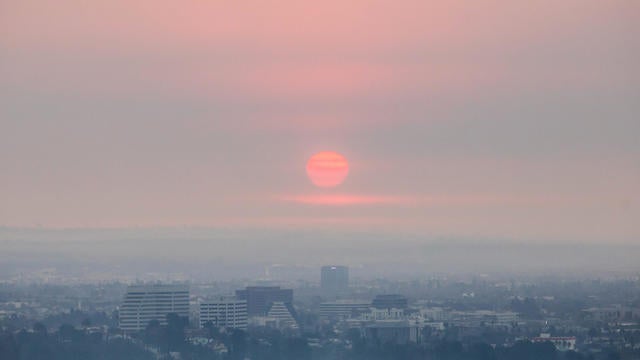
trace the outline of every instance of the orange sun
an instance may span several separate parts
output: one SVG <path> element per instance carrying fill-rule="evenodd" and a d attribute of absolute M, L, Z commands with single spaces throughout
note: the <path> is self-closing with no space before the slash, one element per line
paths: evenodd
<path fill-rule="evenodd" d="M 334 187 L 342 183 L 348 174 L 349 170 L 348 160 L 343 156 L 335 152 L 326 151 L 324 152 L 320 152 L 312 156 L 308 161 L 306 167 L 307 174 L 313 184 L 320 187 Z"/>

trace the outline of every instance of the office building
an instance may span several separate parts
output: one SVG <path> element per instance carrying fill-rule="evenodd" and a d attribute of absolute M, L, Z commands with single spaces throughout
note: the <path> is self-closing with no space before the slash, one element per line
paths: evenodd
<path fill-rule="evenodd" d="M 324 295 L 333 296 L 346 293 L 348 289 L 349 276 L 348 273 L 348 267 L 335 265 L 330 265 L 321 267 L 321 288 Z"/>
<path fill-rule="evenodd" d="M 390 309 L 394 308 L 399 309 L 406 309 L 408 306 L 408 302 L 407 298 L 401 295 L 393 294 L 389 294 L 385 295 L 377 295 L 372 302 L 372 306 L 379 309 Z"/>
<path fill-rule="evenodd" d="M 134 332 L 142 330 L 146 328 L 150 321 L 155 320 L 159 321 L 161 325 L 166 325 L 166 318 L 168 314 L 174 313 L 182 317 L 188 318 L 189 314 L 189 289 L 187 285 L 135 285 L 128 287 L 123 303 L 119 310 L 119 326 L 122 330 Z"/>
<path fill-rule="evenodd" d="M 236 290 L 236 297 L 240 300 L 245 300 L 247 303 L 247 308 L 248 316 L 265 316 L 271 305 L 275 302 L 282 302 L 286 304 L 293 304 L 293 289 L 282 289 L 278 286 L 251 286 L 246 288 L 243 290 Z"/>
<path fill-rule="evenodd" d="M 371 307 L 368 312 L 362 312 L 361 319 L 366 321 L 389 320 L 400 320 L 405 318 L 404 309 L 394 308 L 385 308 L 383 309 Z"/>
<path fill-rule="evenodd" d="M 419 343 L 422 336 L 422 332 L 420 327 L 405 320 L 404 321 L 392 320 L 385 320 L 381 321 L 377 321 L 364 327 L 364 337 L 369 341 L 381 343 L 403 344 L 412 343 Z"/>
<path fill-rule="evenodd" d="M 239 329 L 246 329 L 248 316 L 247 309 L 247 300 L 239 300 L 233 297 L 225 297 L 215 300 L 202 302 L 199 306 L 199 316 L 200 326 L 203 327 L 210 322 L 215 326 Z"/>
<path fill-rule="evenodd" d="M 508 311 L 499 312 L 487 310 L 477 310 L 473 311 L 452 311 L 448 320 L 451 324 L 459 326 L 470 327 L 478 327 L 482 326 L 491 327 L 510 327 L 517 325 L 518 319 L 517 313 Z"/>
<path fill-rule="evenodd" d="M 319 315 L 321 318 L 338 320 L 358 317 L 361 313 L 368 312 L 371 304 L 368 302 L 353 300 L 339 300 L 337 301 L 320 303 Z"/>
<path fill-rule="evenodd" d="M 297 329 L 298 327 L 295 311 L 290 303 L 286 303 L 279 301 L 274 301 L 267 312 L 267 318 L 275 319 L 276 323 L 276 327 L 281 329 L 286 328 Z"/>

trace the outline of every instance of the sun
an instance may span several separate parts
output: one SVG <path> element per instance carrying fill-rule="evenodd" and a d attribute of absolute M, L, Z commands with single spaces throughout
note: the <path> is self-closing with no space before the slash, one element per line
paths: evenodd
<path fill-rule="evenodd" d="M 314 154 L 308 161 L 306 167 L 306 171 L 309 178 L 313 184 L 319 187 L 328 188 L 340 185 L 345 179 L 349 172 L 349 165 L 347 159 L 339 153 L 328 151 L 324 151 Z"/>

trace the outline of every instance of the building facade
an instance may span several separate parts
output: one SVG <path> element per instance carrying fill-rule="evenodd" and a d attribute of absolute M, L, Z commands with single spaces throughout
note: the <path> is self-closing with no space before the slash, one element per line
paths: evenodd
<path fill-rule="evenodd" d="M 422 332 L 420 327 L 412 324 L 408 321 L 386 320 L 381 321 L 377 321 L 369 325 L 364 328 L 364 338 L 369 341 L 373 341 L 381 343 L 389 343 L 398 344 L 417 343 L 421 342 Z"/>
<path fill-rule="evenodd" d="M 295 312 L 291 304 L 286 303 L 278 301 L 272 303 L 267 313 L 267 317 L 271 318 L 276 320 L 276 327 L 281 329 L 285 328 L 298 329 L 298 326 Z"/>
<path fill-rule="evenodd" d="M 166 318 L 168 314 L 174 313 L 182 317 L 189 318 L 189 289 L 187 285 L 134 285 L 128 287 L 124 300 L 119 310 L 119 326 L 121 330 L 133 332 L 140 331 L 146 328 L 150 321 L 157 320 L 162 325 L 166 325 Z"/>
<path fill-rule="evenodd" d="M 384 295 L 377 295 L 372 302 L 372 306 L 379 309 L 389 309 L 393 308 L 400 309 L 406 309 L 408 306 L 408 299 L 402 295 L 394 294 L 386 294 Z"/>
<path fill-rule="evenodd" d="M 324 295 L 333 296 L 346 293 L 348 289 L 349 281 L 349 276 L 348 267 L 336 265 L 330 265 L 321 267 L 321 288 Z"/>
<path fill-rule="evenodd" d="M 361 301 L 349 300 L 339 300 L 337 301 L 320 303 L 319 314 L 320 317 L 326 319 L 334 319 L 338 320 L 356 317 L 360 314 L 369 311 L 370 303 Z"/>
<path fill-rule="evenodd" d="M 247 326 L 248 315 L 247 308 L 247 301 L 234 298 L 222 298 L 212 301 L 204 301 L 199 304 L 199 318 L 200 326 L 203 327 L 210 322 L 214 325 L 219 327 L 223 327 L 246 330 Z"/>
<path fill-rule="evenodd" d="M 400 320 L 405 318 L 405 314 L 404 309 L 393 308 L 389 308 L 381 309 L 372 307 L 366 312 L 361 315 L 361 319 L 366 321 L 389 320 Z"/>
<path fill-rule="evenodd" d="M 236 290 L 236 297 L 240 300 L 245 300 L 247 303 L 247 308 L 248 316 L 265 316 L 271 305 L 275 302 L 282 302 L 286 304 L 293 304 L 293 289 L 282 289 L 278 286 L 251 286 L 241 290 Z"/>

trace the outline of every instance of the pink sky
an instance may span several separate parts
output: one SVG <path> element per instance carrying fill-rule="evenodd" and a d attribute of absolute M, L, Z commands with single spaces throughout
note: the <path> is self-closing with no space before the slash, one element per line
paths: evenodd
<path fill-rule="evenodd" d="M 278 1 L 233 2 L 95 1 L 89 2 L 9 0 L 0 5 L 0 151 L 0 226 L 97 227 L 164 226 L 310 226 L 416 232 L 425 235 L 472 236 L 539 240 L 638 242 L 640 210 L 640 74 L 640 5 L 634 1 L 539 1 L 530 3 L 507 1 L 324 1 L 320 2 Z M 336 151 L 346 156 L 350 165 L 348 180 L 335 189 L 316 189 L 305 176 L 306 159 L 318 151 Z"/>

